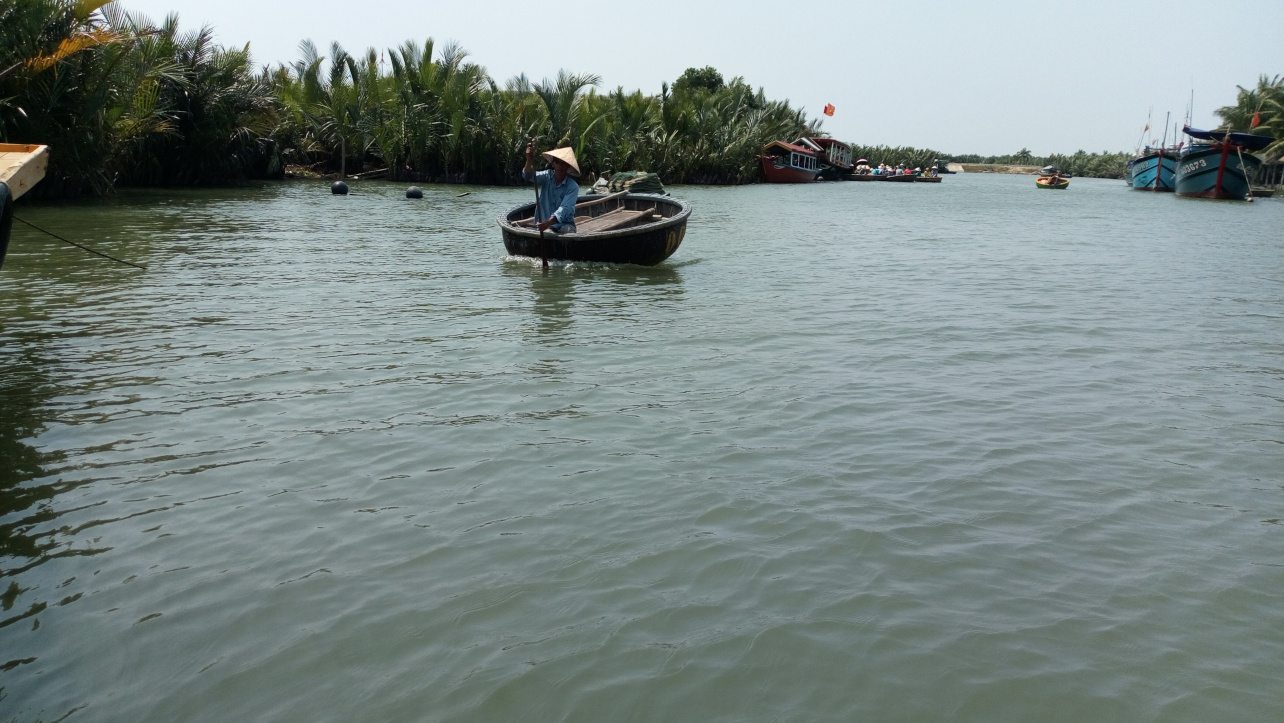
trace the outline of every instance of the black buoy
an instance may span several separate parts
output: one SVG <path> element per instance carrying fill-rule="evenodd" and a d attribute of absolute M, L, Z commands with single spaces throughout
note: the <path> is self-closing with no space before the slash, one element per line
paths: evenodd
<path fill-rule="evenodd" d="M 347 195 L 349 191 L 347 184 L 340 180 L 333 183 L 331 187 L 332 194 L 337 195 Z"/>
<path fill-rule="evenodd" d="M 423 192 L 418 186 L 412 186 L 407 189 L 405 194 L 407 199 L 423 199 Z"/>

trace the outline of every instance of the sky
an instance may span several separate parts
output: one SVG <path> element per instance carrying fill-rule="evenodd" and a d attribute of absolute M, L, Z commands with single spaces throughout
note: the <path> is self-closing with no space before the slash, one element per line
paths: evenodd
<path fill-rule="evenodd" d="M 407 40 L 459 43 L 499 83 L 523 72 L 533 80 L 555 77 L 559 69 L 601 76 L 601 88 L 656 93 L 689 67 L 713 66 L 729 79 L 735 76 L 818 117 L 827 102 L 837 107 L 822 129 L 838 139 L 863 145 L 906 145 L 952 153 L 1005 154 L 1028 148 L 1037 154 L 1132 150 L 1149 115 L 1158 140 L 1168 111 L 1179 128 L 1194 90 L 1194 127 L 1216 126 L 1215 108 L 1235 103 L 1236 85 L 1253 86 L 1260 75 L 1284 75 L 1284 2 L 1095 0 L 998 2 L 757 2 L 650 0 L 644 3 L 586 2 L 315 0 L 121 0 L 125 8 L 157 20 L 177 12 L 182 29 L 211 25 L 220 44 L 240 46 L 248 42 L 257 65 L 296 61 L 300 41 L 311 38 L 326 55 L 333 40 L 352 53 L 399 46 Z"/>

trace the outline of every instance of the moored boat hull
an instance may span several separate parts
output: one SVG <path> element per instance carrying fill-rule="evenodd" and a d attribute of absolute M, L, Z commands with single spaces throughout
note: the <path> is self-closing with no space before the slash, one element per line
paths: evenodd
<path fill-rule="evenodd" d="M 819 174 L 819 170 L 814 171 L 798 168 L 787 164 L 779 163 L 773 158 L 764 156 L 760 160 L 766 182 L 771 183 L 807 183 L 814 182 Z"/>
<path fill-rule="evenodd" d="M 1176 193 L 1180 196 L 1224 200 L 1245 200 L 1249 197 L 1250 179 L 1257 171 L 1261 163 L 1254 155 L 1238 152 L 1234 146 L 1210 145 L 1195 146 L 1182 153 L 1178 162 L 1175 180 Z"/>
<path fill-rule="evenodd" d="M 627 194 L 622 204 L 633 211 L 654 206 L 665 218 L 660 221 L 635 227 L 596 233 L 557 234 L 545 232 L 543 244 L 549 259 L 653 266 L 660 263 L 676 252 L 684 238 L 691 207 L 684 202 L 668 197 L 645 194 Z M 534 204 L 528 203 L 514 208 L 498 219 L 502 231 L 505 248 L 510 255 L 540 258 L 542 254 L 540 236 L 538 230 L 517 226 L 514 222 L 531 217 Z M 592 199 L 590 195 L 580 200 Z"/>
<path fill-rule="evenodd" d="M 1177 163 L 1176 153 L 1169 151 L 1164 153 L 1156 152 L 1147 154 L 1134 159 L 1129 162 L 1130 185 L 1133 189 L 1140 190 L 1163 192 L 1173 192 L 1177 186 L 1175 182 Z"/>

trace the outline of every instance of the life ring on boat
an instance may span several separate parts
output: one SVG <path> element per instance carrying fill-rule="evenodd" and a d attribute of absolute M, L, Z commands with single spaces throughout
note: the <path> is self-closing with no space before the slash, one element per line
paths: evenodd
<path fill-rule="evenodd" d="M 0 181 L 0 267 L 2 267 L 9 243 L 13 217 L 12 212 L 13 201 L 11 191 L 6 183 Z"/>

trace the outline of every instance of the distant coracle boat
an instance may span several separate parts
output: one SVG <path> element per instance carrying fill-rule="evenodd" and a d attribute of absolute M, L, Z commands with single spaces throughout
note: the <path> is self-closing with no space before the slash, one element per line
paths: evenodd
<path fill-rule="evenodd" d="M 763 154 L 759 156 L 766 183 L 809 183 L 815 181 L 820 172 L 819 161 L 816 153 L 808 148 L 780 141 L 775 141 L 765 146 Z"/>
<path fill-rule="evenodd" d="M 1178 148 L 1147 148 L 1128 162 L 1127 166 L 1130 185 L 1133 189 L 1160 192 L 1173 192 L 1177 186 L 1175 182 L 1178 154 Z"/>
<path fill-rule="evenodd" d="M 1206 131 L 1185 126 L 1183 130 L 1188 136 L 1208 142 L 1192 144 L 1181 151 L 1178 161 L 1175 179 L 1175 189 L 1178 196 L 1226 200 L 1246 200 L 1251 198 L 1251 180 L 1261 166 L 1261 161 L 1251 153 L 1263 149 L 1275 141 L 1272 137 L 1236 132 Z"/>
<path fill-rule="evenodd" d="M 1061 176 L 1054 172 L 1053 174 L 1042 176 L 1036 178 L 1036 185 L 1038 188 L 1058 190 L 1063 190 L 1067 188 L 1069 184 L 1069 179 Z"/>
<path fill-rule="evenodd" d="M 2 267 L 9 243 L 13 219 L 12 212 L 13 202 L 23 195 L 45 177 L 48 161 L 48 147 L 43 145 L 19 144 L 0 144 L 0 267 Z"/>
<path fill-rule="evenodd" d="M 666 196 L 622 192 L 608 195 L 584 197 L 576 206 L 576 233 L 560 234 L 545 232 L 542 239 L 539 231 L 529 225 L 534 215 L 534 202 L 516 206 L 497 219 L 502 232 L 505 247 L 510 255 L 540 258 L 545 253 L 549 259 L 653 266 L 660 263 L 673 254 L 682 243 L 691 209 L 688 203 Z"/>

